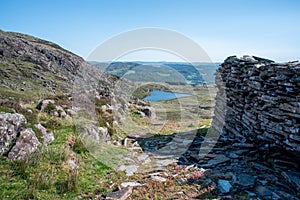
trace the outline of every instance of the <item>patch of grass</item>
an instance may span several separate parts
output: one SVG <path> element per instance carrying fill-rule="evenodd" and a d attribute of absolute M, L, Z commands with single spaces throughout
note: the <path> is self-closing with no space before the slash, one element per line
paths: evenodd
<path fill-rule="evenodd" d="M 50 95 L 59 94 L 66 92 L 66 88 L 69 88 L 68 84 L 65 80 L 61 80 L 61 77 L 56 74 L 48 71 L 40 65 L 32 62 L 31 58 L 26 58 L 21 56 L 17 59 L 13 59 L 4 57 L 1 58 L 0 69 L 0 79 L 4 80 L 5 86 L 0 85 L 0 98 L 13 100 L 16 101 L 32 99 L 36 100 Z M 50 84 L 43 84 L 47 82 Z"/>
<path fill-rule="evenodd" d="M 9 113 L 15 113 L 15 109 L 14 111 L 13 109 L 1 106 L 0 107 L 0 112 Z"/>
<path fill-rule="evenodd" d="M 73 146 L 73 151 L 78 154 L 84 154 L 88 153 L 88 149 L 86 147 L 83 143 L 81 139 L 78 137 L 76 137 L 75 142 Z"/>
<path fill-rule="evenodd" d="M 61 126 L 63 122 L 67 122 L 67 120 L 65 120 L 52 116 L 49 115 L 45 113 L 39 113 L 38 116 L 38 122 L 40 123 L 46 128 L 52 131 L 56 130 L 60 130 Z"/>
<path fill-rule="evenodd" d="M 136 122 L 140 121 L 142 117 L 141 113 L 140 113 L 136 110 L 131 110 L 130 112 L 130 116 L 133 121 Z"/>
<path fill-rule="evenodd" d="M 205 136 L 208 131 L 208 128 L 204 128 L 202 129 L 197 129 L 197 133 L 198 135 Z"/>
<path fill-rule="evenodd" d="M 50 102 L 44 109 L 44 113 L 45 112 L 49 114 L 52 114 L 53 112 L 56 108 L 55 104 L 54 104 Z"/>
<path fill-rule="evenodd" d="M 199 126 L 203 126 L 203 125 L 207 128 L 211 126 L 212 120 L 213 119 L 200 119 L 199 124 Z"/>
<path fill-rule="evenodd" d="M 135 74 L 136 73 L 135 70 L 129 70 L 123 75 L 127 76 L 125 75 Z"/>

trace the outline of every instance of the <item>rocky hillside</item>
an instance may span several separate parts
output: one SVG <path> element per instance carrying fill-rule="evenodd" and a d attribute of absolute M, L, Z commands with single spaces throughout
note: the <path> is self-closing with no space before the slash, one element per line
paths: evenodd
<path fill-rule="evenodd" d="M 122 91 L 123 87 L 117 84 L 118 79 L 114 76 L 107 74 L 87 63 L 80 57 L 50 42 L 22 34 L 0 31 L 0 166 L 0 199 L 105 199 L 109 192 L 116 191 L 124 177 L 124 173 L 115 171 L 106 161 L 118 151 L 126 153 L 121 144 L 124 133 L 116 130 L 115 125 L 119 123 L 113 120 L 122 117 L 126 109 L 143 116 L 145 111 L 143 106 L 135 107 L 133 103 L 129 103 L 129 96 Z M 106 146 L 110 144 L 115 148 L 108 148 L 105 152 L 106 157 L 96 158 L 85 141 L 86 138 L 91 138 L 94 143 L 105 141 Z M 86 115 L 94 117 L 86 120 Z M 111 103 L 114 96 L 116 103 Z"/>
<path fill-rule="evenodd" d="M 92 79 L 93 73 L 88 73 L 82 71 L 86 70 L 93 70 L 92 66 L 86 62 L 80 57 L 68 51 L 53 43 L 30 36 L 18 33 L 6 32 L 0 30 L 0 98 L 8 98 L 22 99 L 52 95 L 54 95 L 71 92 L 75 78 Z M 93 77 L 97 80 L 101 79 L 101 83 L 110 83 L 109 78 L 110 76 L 106 75 L 101 77 Z"/>
<path fill-rule="evenodd" d="M 5 32 L 0 30 L 0 165 L 0 199 L 72 199 L 81 194 L 95 195 L 96 191 L 101 191 L 100 197 L 108 187 L 105 182 L 111 181 L 120 176 L 120 173 L 106 178 L 106 174 L 112 173 L 112 170 L 94 158 L 88 151 L 80 138 L 80 134 L 76 127 L 72 118 L 79 109 L 73 102 L 75 93 L 91 89 L 96 98 L 94 104 L 97 115 L 95 129 L 92 135 L 104 134 L 108 137 L 113 133 L 111 115 L 100 107 L 109 104 L 110 97 L 108 91 L 116 78 L 101 71 L 86 62 L 80 57 L 68 51 L 53 43 L 30 36 L 18 33 Z M 100 180 L 104 180 L 103 184 L 94 184 Z"/>

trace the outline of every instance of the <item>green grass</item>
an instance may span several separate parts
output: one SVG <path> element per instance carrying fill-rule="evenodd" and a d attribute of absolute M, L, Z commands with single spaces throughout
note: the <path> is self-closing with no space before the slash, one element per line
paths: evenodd
<path fill-rule="evenodd" d="M 70 157 L 70 153 L 64 149 L 70 135 L 75 134 L 72 126 L 63 126 L 55 132 L 56 140 L 47 147 L 43 147 L 38 151 L 32 154 L 28 159 L 21 161 L 13 161 L 9 162 L 3 157 L 0 158 L 0 177 L 1 181 L 0 186 L 0 199 L 27 199 L 31 198 L 38 199 L 73 199 L 80 194 L 84 193 L 88 193 L 92 196 L 100 192 L 104 195 L 112 190 L 107 188 L 111 181 L 121 180 L 119 174 L 93 157 L 85 150 L 78 151 L 78 146 L 75 148 L 76 158 L 79 164 L 79 170 L 74 172 L 63 167 L 65 161 Z"/>
<path fill-rule="evenodd" d="M 27 113 L 28 122 L 25 126 L 34 128 L 34 124 L 38 121 L 51 131 L 53 131 L 55 139 L 49 146 L 40 146 L 39 150 L 32 154 L 24 160 L 8 161 L 6 157 L 0 157 L 0 199 L 72 199 L 84 193 L 86 198 L 91 198 L 100 193 L 104 196 L 115 188 L 108 188 L 113 182 L 118 182 L 125 179 L 124 173 L 118 173 L 90 154 L 90 153 L 81 140 L 78 132 L 72 121 L 64 119 L 57 118 L 50 115 L 45 112 L 39 113 L 33 109 L 33 114 Z M 18 112 L 27 114 L 23 109 L 13 102 L 9 102 L 0 106 L 1 111 L 14 111 L 8 105 L 12 107 Z M 75 156 L 79 169 L 71 171 L 66 166 L 66 162 L 71 156 Z M 111 150 L 109 154 L 118 154 Z M 70 151 L 65 147 L 70 145 Z M 29 108 L 34 106 L 30 104 Z"/>
<path fill-rule="evenodd" d="M 0 65 L 0 77 L 8 86 L 0 85 L 0 98 L 13 100 L 17 101 L 29 99 L 33 100 L 36 99 L 43 98 L 50 95 L 58 94 L 62 94 L 69 86 L 67 82 L 61 80 L 61 78 L 52 72 L 46 70 L 42 70 L 42 67 L 36 64 L 18 59 L 2 58 Z M 52 81 L 58 85 L 55 89 L 52 88 L 53 84 L 49 87 L 44 87 L 43 84 L 44 81 Z M 37 78 L 34 73 L 40 74 L 44 78 Z M 24 91 L 20 91 L 23 87 Z"/>
<path fill-rule="evenodd" d="M 15 113 L 15 111 L 13 109 L 2 106 L 0 106 L 0 112 L 9 113 Z"/>
<path fill-rule="evenodd" d="M 163 73 L 157 72 L 158 75 L 164 77 L 168 77 L 172 74 L 167 73 Z"/>
<path fill-rule="evenodd" d="M 128 75 L 137 73 L 133 70 L 130 70 L 126 72 L 125 75 L 125 76 Z"/>

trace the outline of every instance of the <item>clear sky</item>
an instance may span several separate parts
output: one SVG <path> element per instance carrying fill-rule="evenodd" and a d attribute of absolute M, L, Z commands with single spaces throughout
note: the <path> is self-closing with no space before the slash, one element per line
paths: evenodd
<path fill-rule="evenodd" d="M 69 50 L 85 58 L 100 44 L 109 38 L 122 32 L 138 28 L 149 27 L 165 28 L 177 31 L 195 40 L 209 55 L 215 62 L 223 61 L 228 55 L 255 55 L 272 59 L 277 61 L 300 60 L 300 0 L 187 0 L 41 0 L 0 0 L 0 29 L 7 31 L 21 32 L 52 41 Z"/>

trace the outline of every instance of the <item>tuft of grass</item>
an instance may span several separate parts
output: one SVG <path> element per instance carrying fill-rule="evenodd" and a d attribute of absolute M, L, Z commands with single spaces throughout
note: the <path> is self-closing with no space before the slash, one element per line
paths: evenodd
<path fill-rule="evenodd" d="M 42 124 L 43 126 L 52 131 L 57 130 L 59 130 L 61 128 L 63 121 L 63 119 L 60 119 L 56 117 L 48 115 L 49 114 L 43 113 L 39 113 L 38 116 L 38 122 Z"/>
<path fill-rule="evenodd" d="M 0 107 L 0 112 L 9 113 L 15 113 L 15 109 L 14 111 L 13 109 L 1 106 Z"/>
<path fill-rule="evenodd" d="M 53 103 L 49 103 L 44 109 L 44 113 L 45 112 L 49 114 L 52 114 L 54 111 L 56 107 L 55 106 Z"/>
<path fill-rule="evenodd" d="M 76 137 L 75 142 L 73 146 L 73 151 L 78 154 L 86 154 L 88 153 L 88 149 L 86 147 L 83 143 L 81 139 L 78 137 Z"/>

